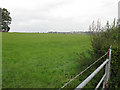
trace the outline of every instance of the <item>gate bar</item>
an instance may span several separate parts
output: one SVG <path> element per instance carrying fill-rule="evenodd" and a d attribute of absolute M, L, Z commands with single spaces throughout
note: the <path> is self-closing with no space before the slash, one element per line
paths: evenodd
<path fill-rule="evenodd" d="M 106 76 L 106 74 L 104 74 L 104 75 L 100 81 L 97 85 L 95 89 L 96 90 L 97 90 L 103 81 Z"/>
<path fill-rule="evenodd" d="M 83 81 L 80 85 L 75 88 L 75 90 L 78 90 L 78 88 L 82 88 L 95 76 L 104 66 L 104 64 L 105 66 L 107 62 L 108 64 L 109 59 L 105 59 L 107 60 L 103 62 L 96 70 Z"/>

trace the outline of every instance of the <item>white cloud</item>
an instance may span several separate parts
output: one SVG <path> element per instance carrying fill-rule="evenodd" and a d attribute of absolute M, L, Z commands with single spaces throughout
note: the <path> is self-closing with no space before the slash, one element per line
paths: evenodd
<path fill-rule="evenodd" d="M 52 30 L 59 31 L 64 31 L 81 30 L 87 30 L 92 21 L 95 20 L 95 21 L 99 18 L 104 26 L 106 22 L 108 19 L 111 23 L 115 17 L 116 19 L 117 17 L 117 10 L 118 0 L 1 0 L 0 5 L 2 7 L 6 8 L 11 12 L 11 16 L 13 20 L 11 26 L 11 31 L 40 31 L 40 32 Z"/>

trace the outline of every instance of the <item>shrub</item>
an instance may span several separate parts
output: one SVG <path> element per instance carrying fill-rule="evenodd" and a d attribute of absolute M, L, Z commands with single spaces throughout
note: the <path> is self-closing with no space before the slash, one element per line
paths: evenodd
<path fill-rule="evenodd" d="M 120 89 L 120 78 L 119 80 L 120 72 L 120 27 L 118 27 L 118 24 L 116 25 L 115 19 L 111 27 L 109 24 L 109 22 L 107 22 L 106 27 L 106 29 L 100 29 L 98 30 L 97 28 L 92 31 L 93 29 L 90 30 L 91 36 L 91 41 L 93 50 L 93 54 L 91 54 L 91 58 L 92 57 L 96 58 L 96 60 L 100 57 L 109 49 L 110 45 L 112 45 L 112 55 L 111 59 L 112 57 L 111 66 L 111 76 L 110 80 L 109 84 L 110 82 L 110 87 L 114 88 L 118 88 L 119 87 Z M 95 65 L 97 66 L 100 64 Z"/>
<path fill-rule="evenodd" d="M 110 88 L 120 88 L 120 78 L 119 80 L 120 74 L 120 47 L 115 47 L 117 48 L 112 48 L 112 53 L 111 66 L 111 76 L 109 84 L 110 82 Z"/>

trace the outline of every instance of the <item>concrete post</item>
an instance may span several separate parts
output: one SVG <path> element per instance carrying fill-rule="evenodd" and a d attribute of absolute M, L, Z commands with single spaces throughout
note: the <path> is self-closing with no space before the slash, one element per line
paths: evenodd
<path fill-rule="evenodd" d="M 120 25 L 120 0 L 118 3 L 118 25 Z"/>

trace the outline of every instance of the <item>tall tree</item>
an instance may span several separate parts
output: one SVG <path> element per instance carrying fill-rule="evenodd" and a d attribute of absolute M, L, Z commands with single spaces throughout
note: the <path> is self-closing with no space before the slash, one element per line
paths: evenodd
<path fill-rule="evenodd" d="M 0 10 L 1 16 L 1 21 L 0 19 L 1 23 L 1 31 L 4 32 L 8 32 L 10 29 L 9 25 L 11 24 L 12 18 L 10 16 L 10 12 L 6 9 L 4 8 Z"/>

